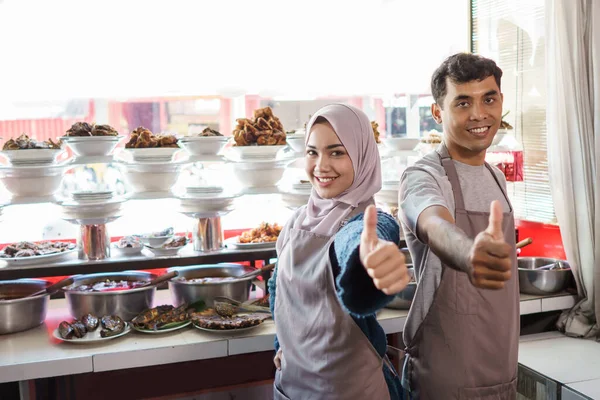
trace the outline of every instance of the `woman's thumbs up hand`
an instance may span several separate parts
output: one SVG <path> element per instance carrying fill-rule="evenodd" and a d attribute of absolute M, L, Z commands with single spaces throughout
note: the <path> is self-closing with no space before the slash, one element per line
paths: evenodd
<path fill-rule="evenodd" d="M 361 262 L 377 288 L 389 296 L 400 292 L 406 287 L 410 280 L 407 269 L 404 256 L 396 244 L 391 242 L 380 239 L 377 235 L 377 212 L 375 207 L 371 205 L 366 209 L 364 217 L 364 225 L 361 237 L 359 253 Z"/>

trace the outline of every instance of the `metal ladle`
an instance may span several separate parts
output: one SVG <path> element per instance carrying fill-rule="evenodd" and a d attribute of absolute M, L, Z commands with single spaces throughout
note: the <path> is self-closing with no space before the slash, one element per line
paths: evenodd
<path fill-rule="evenodd" d="M 72 285 L 74 281 L 73 277 L 68 277 L 39 291 L 35 292 L 24 297 L 25 298 L 33 297 L 38 296 L 44 294 L 51 294 L 66 286 Z"/>

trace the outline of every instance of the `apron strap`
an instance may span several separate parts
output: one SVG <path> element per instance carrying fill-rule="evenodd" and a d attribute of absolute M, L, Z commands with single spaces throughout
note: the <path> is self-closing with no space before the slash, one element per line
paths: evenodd
<path fill-rule="evenodd" d="M 452 187 L 456 210 L 465 210 L 464 200 L 457 171 L 453 161 L 449 154 L 445 144 L 442 143 L 437 150 L 442 165 L 445 170 L 447 176 Z"/>
<path fill-rule="evenodd" d="M 496 174 L 493 170 L 491 166 L 486 162 L 485 161 L 485 165 L 492 175 L 497 184 L 501 190 L 504 196 L 509 207 L 509 209 L 511 213 L 513 212 L 513 208 L 511 202 L 505 189 L 498 179 Z"/>

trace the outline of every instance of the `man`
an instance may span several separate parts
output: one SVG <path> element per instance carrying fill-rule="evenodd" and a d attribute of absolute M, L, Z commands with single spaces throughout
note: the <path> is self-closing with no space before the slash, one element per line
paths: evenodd
<path fill-rule="evenodd" d="M 437 150 L 425 156 L 402 174 L 400 191 L 401 219 L 415 268 L 418 286 L 404 331 L 406 350 L 403 383 L 416 399 L 516 399 L 517 355 L 519 331 L 519 295 L 516 265 L 515 233 L 512 209 L 506 193 L 506 181 L 501 172 L 485 163 L 486 153 L 501 123 L 503 96 L 500 89 L 502 72 L 495 62 L 476 55 L 461 53 L 449 57 L 433 74 L 431 86 L 435 102 L 432 106 L 433 118 L 444 127 L 443 142 Z"/>

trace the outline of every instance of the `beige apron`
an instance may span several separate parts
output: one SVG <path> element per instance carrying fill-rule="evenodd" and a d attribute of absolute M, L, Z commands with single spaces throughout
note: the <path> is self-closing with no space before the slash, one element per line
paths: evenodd
<path fill-rule="evenodd" d="M 338 299 L 329 254 L 335 236 L 324 236 L 290 227 L 288 240 L 278 256 L 277 277 L 274 316 L 277 335 L 282 351 L 281 370 L 277 370 L 274 385 L 274 400 L 301 399 L 385 400 L 390 398 L 382 367 L 382 359 L 359 327 L 348 313 L 344 311 Z M 364 210 L 367 205 L 362 205 L 352 213 L 356 215 Z"/>
<path fill-rule="evenodd" d="M 518 344 L 520 324 L 518 275 L 516 257 L 514 219 L 511 205 L 510 212 L 503 215 L 503 230 L 506 242 L 512 246 L 513 269 L 511 278 L 502 290 L 487 290 L 474 287 L 466 274 L 444 265 L 440 284 L 435 294 L 433 304 L 411 343 L 407 343 L 407 357 L 404 370 L 404 385 L 409 384 L 413 395 L 421 400 L 467 399 L 496 400 L 515 399 L 518 358 Z M 455 166 L 443 144 L 439 150 L 441 162 L 452 186 L 456 208 L 455 215 L 456 225 L 472 238 L 487 228 L 490 213 L 465 210 L 463 195 Z M 509 204 L 509 199 L 490 166 L 486 163 Z"/>

